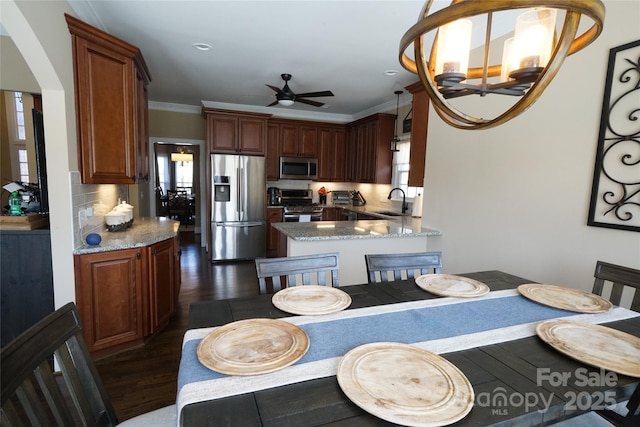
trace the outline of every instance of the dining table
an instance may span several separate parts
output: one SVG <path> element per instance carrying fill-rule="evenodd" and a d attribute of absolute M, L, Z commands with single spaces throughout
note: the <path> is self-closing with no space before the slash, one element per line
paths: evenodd
<path fill-rule="evenodd" d="M 483 283 L 491 292 L 475 298 L 456 298 L 425 291 L 412 279 L 340 287 L 351 299 L 349 307 L 338 312 L 319 316 L 298 315 L 276 308 L 271 294 L 193 303 L 189 306 L 188 327 L 184 337 L 178 379 L 177 409 L 179 426 L 370 426 L 404 424 L 389 422 L 356 404 L 345 392 L 336 374 L 341 360 L 348 351 L 369 343 L 384 342 L 409 344 L 439 355 L 462 372 L 472 387 L 471 408 L 462 418 L 445 419 L 438 425 L 475 426 L 498 425 L 523 426 L 545 425 L 636 398 L 640 378 L 607 370 L 572 357 L 545 342 L 535 331 L 540 322 L 559 319 L 599 325 L 640 338 L 640 314 L 617 306 L 604 313 L 582 313 L 546 306 L 523 296 L 517 287 L 536 282 L 501 271 L 493 270 L 454 275 Z M 216 372 L 199 362 L 197 350 L 202 340 L 221 327 L 250 319 L 280 319 L 304 329 L 310 340 L 308 352 L 297 361 L 274 372 L 255 375 L 230 375 Z"/>

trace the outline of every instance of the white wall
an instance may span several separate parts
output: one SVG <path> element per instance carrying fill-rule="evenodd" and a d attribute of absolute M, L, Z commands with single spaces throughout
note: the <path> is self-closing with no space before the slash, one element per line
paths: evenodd
<path fill-rule="evenodd" d="M 443 250 L 444 271 L 448 273 L 498 269 L 537 281 L 591 290 L 596 260 L 603 260 L 640 269 L 640 233 L 586 226 L 609 49 L 640 38 L 640 1 L 605 1 L 607 11 L 603 33 L 595 42 L 567 59 L 555 79 L 534 105 L 520 116 L 497 128 L 479 131 L 461 130 L 446 125 L 431 108 L 430 113 L 426 164 L 423 224 L 444 233 L 439 239 L 432 239 L 429 250 Z M 497 103 L 488 96 L 464 100 L 470 103 Z"/>

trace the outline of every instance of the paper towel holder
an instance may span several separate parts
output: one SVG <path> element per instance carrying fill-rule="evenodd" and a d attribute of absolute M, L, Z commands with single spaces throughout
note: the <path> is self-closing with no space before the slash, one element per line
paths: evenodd
<path fill-rule="evenodd" d="M 411 216 L 417 218 L 422 217 L 422 197 L 420 193 L 418 193 L 413 199 Z"/>

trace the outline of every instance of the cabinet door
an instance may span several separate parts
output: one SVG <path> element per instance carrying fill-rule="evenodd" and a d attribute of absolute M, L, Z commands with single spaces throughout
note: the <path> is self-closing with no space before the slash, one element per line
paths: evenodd
<path fill-rule="evenodd" d="M 316 158 L 318 155 L 318 131 L 317 127 L 301 127 L 299 130 L 299 137 L 298 156 L 301 157 Z"/>
<path fill-rule="evenodd" d="M 346 151 L 345 130 L 335 130 L 335 155 L 334 166 L 332 174 L 332 181 L 346 181 Z"/>
<path fill-rule="evenodd" d="M 229 116 L 225 116 L 207 115 L 207 138 L 210 151 L 220 153 L 236 153 L 237 141 L 237 118 Z"/>
<path fill-rule="evenodd" d="M 238 152 L 248 154 L 265 155 L 266 123 L 266 119 L 243 118 L 238 119 L 238 144 L 237 148 Z"/>
<path fill-rule="evenodd" d="M 426 156 L 429 104 L 429 98 L 424 89 L 413 92 L 411 131 L 411 140 L 409 165 L 408 186 L 420 187 L 424 187 L 424 179 Z"/>
<path fill-rule="evenodd" d="M 137 151 L 135 166 L 136 164 L 136 177 L 138 182 L 144 181 L 148 181 L 149 177 L 149 153 L 148 130 L 148 91 L 143 78 L 138 71 L 136 74 L 136 153 Z"/>
<path fill-rule="evenodd" d="M 273 223 L 283 222 L 283 208 L 267 208 L 267 257 L 277 257 L 279 252 L 279 235 L 281 233 L 270 225 Z"/>
<path fill-rule="evenodd" d="M 319 129 L 319 167 L 318 180 L 325 181 L 345 181 L 345 134 L 344 130 L 332 129 Z"/>
<path fill-rule="evenodd" d="M 342 216 L 341 213 L 342 209 L 340 208 L 330 207 L 332 208 L 324 208 L 323 211 L 323 221 L 338 221 L 342 220 Z"/>
<path fill-rule="evenodd" d="M 267 131 L 266 163 L 266 170 L 267 180 L 277 180 L 279 177 L 279 158 L 280 154 L 279 145 L 279 125 L 275 124 L 268 124 Z"/>
<path fill-rule="evenodd" d="M 294 125 L 281 125 L 280 132 L 280 150 L 282 156 L 289 157 L 298 157 L 298 127 Z"/>
<path fill-rule="evenodd" d="M 153 334 L 160 328 L 167 323 L 175 311 L 175 256 L 173 239 L 169 239 L 152 245 L 148 247 L 149 276 L 150 328 L 149 333 Z"/>
<path fill-rule="evenodd" d="M 175 287 L 174 295 L 174 299 L 175 309 L 177 310 L 180 291 L 181 285 L 181 255 L 180 236 L 179 232 L 173 240 L 174 244 L 173 248 L 174 254 L 174 289 Z"/>
<path fill-rule="evenodd" d="M 136 79 L 133 61 L 125 55 L 110 50 L 99 44 L 74 36 L 76 99 L 80 169 L 83 184 L 92 184 L 110 183 L 115 184 L 135 184 L 136 135 L 134 129 L 134 87 Z"/>
<path fill-rule="evenodd" d="M 146 273 L 143 267 L 146 263 L 144 248 L 120 250 L 74 256 L 76 280 L 76 302 L 83 325 L 82 333 L 90 352 L 98 352 L 109 349 L 113 351 L 142 341 L 144 336 L 144 318 L 147 310 L 143 303 L 144 298 L 142 284 L 146 282 Z"/>

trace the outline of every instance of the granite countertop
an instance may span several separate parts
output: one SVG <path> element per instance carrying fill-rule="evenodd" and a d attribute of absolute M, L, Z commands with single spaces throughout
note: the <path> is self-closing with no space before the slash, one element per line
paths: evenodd
<path fill-rule="evenodd" d="M 110 232 L 106 230 L 99 233 L 102 238 L 101 244 L 95 246 L 91 246 L 86 244 L 73 250 L 73 254 L 77 255 L 100 252 L 148 246 L 161 241 L 173 238 L 177 235 L 180 223 L 177 221 L 162 217 L 156 218 L 135 218 L 132 226 L 125 231 Z"/>
<path fill-rule="evenodd" d="M 441 235 L 440 231 L 423 227 L 421 218 L 416 218 L 406 215 L 390 217 L 382 215 L 377 215 L 381 218 L 377 220 L 339 221 L 295 222 L 272 223 L 272 226 L 294 240 L 303 241 L 312 241 L 358 239 L 402 237 L 437 236 Z M 323 207 L 337 207 L 373 215 L 375 211 L 383 211 L 388 209 L 368 205 L 356 207 L 349 205 L 323 205 Z"/>

